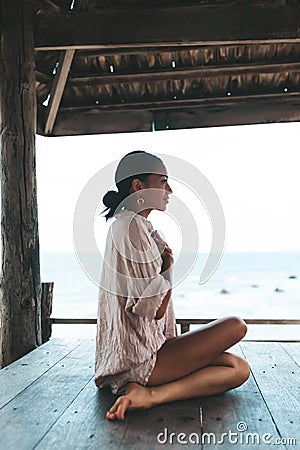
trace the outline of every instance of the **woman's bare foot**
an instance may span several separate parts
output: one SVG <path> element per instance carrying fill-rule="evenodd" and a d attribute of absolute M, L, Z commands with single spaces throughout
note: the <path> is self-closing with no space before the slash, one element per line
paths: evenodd
<path fill-rule="evenodd" d="M 145 387 L 133 382 L 126 385 L 126 394 L 118 398 L 114 404 L 109 410 L 106 415 L 107 419 L 112 420 L 119 419 L 123 421 L 126 410 L 141 409 L 151 408 L 155 404 L 152 396 L 152 392 L 151 388 Z"/>

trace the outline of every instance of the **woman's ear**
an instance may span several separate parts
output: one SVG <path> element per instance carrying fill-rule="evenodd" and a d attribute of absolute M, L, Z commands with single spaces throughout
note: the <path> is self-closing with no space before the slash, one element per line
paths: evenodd
<path fill-rule="evenodd" d="M 132 185 L 132 191 L 135 192 L 136 192 L 142 189 L 141 182 L 138 178 L 134 179 L 133 178 Z"/>

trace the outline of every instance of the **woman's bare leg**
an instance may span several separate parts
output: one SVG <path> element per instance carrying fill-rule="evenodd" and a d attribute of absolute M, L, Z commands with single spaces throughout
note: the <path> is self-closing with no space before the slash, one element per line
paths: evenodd
<path fill-rule="evenodd" d="M 212 364 L 206 367 L 199 369 L 184 377 L 162 385 L 150 387 L 154 405 L 177 400 L 187 399 L 195 397 L 201 397 L 219 394 L 241 385 L 249 378 L 250 372 L 249 366 L 245 360 L 237 356 L 230 353 L 225 352 L 218 356 Z"/>
<path fill-rule="evenodd" d="M 157 354 L 157 359 L 156 364 L 149 379 L 149 385 L 160 385 L 183 377 L 196 370 L 210 365 L 215 358 L 241 340 L 245 335 L 247 331 L 246 323 L 241 319 L 237 317 L 229 317 L 216 320 L 196 331 L 183 334 L 173 339 L 166 341 Z"/>
<path fill-rule="evenodd" d="M 224 351 L 242 339 L 246 332 L 246 325 L 240 318 L 231 317 L 215 321 L 198 331 L 185 334 L 166 342 L 158 352 L 157 361 L 148 383 L 148 387 L 143 387 L 136 383 L 129 383 L 126 388 L 126 395 L 119 397 L 107 414 L 108 419 L 123 419 L 126 410 L 141 408 L 148 408 L 158 404 L 183 399 L 217 394 L 241 385 L 249 376 L 250 372 L 248 364 L 242 358 Z M 180 364 L 177 363 L 180 357 Z"/>
<path fill-rule="evenodd" d="M 239 386 L 247 380 L 250 374 L 250 370 L 248 365 L 245 360 L 227 352 L 225 352 L 216 358 L 212 365 L 205 367 L 177 380 L 158 386 L 144 387 L 136 383 L 129 383 L 126 387 L 126 395 L 119 397 L 106 416 L 109 420 L 124 419 L 125 410 L 150 408 L 159 404 L 169 402 L 197 397 L 201 397 L 218 394 Z"/>

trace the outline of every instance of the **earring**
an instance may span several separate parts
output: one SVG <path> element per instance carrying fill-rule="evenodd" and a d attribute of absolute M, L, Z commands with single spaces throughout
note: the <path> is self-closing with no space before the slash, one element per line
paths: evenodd
<path fill-rule="evenodd" d="M 138 197 L 137 202 L 139 206 L 142 206 L 145 202 L 145 200 L 143 199 L 144 198 L 138 195 Z"/>

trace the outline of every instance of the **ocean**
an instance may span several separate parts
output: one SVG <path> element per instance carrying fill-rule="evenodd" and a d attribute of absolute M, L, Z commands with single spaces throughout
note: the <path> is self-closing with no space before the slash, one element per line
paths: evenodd
<path fill-rule="evenodd" d="M 234 315 L 247 319 L 300 319 L 300 252 L 258 253 L 235 253 L 225 252 L 216 270 L 206 283 L 199 284 L 200 274 L 208 255 L 199 254 L 196 263 L 188 275 L 174 288 L 172 297 L 177 318 L 203 318 L 214 319 Z M 54 281 L 53 304 L 52 318 L 95 318 L 97 314 L 98 302 L 98 287 L 83 271 L 75 253 L 41 253 L 41 276 L 42 282 Z M 246 339 L 277 339 L 281 340 L 300 339 L 300 325 L 249 325 Z M 94 337 L 96 330 L 95 325 L 53 325 L 52 337 Z M 191 329 L 198 328 L 192 325 Z"/>

